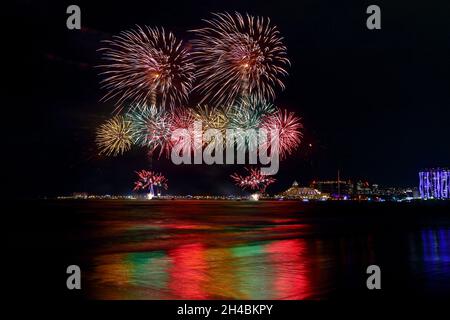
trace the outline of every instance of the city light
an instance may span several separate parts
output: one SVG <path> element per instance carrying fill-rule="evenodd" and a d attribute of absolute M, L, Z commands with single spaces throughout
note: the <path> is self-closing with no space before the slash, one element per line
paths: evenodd
<path fill-rule="evenodd" d="M 419 187 L 420 197 L 423 199 L 449 199 L 449 186 L 450 170 L 446 168 L 435 168 L 431 169 L 427 169 L 419 172 Z"/>
<path fill-rule="evenodd" d="M 256 201 L 260 200 L 259 199 L 259 194 L 256 193 L 251 195 L 251 200 Z"/>

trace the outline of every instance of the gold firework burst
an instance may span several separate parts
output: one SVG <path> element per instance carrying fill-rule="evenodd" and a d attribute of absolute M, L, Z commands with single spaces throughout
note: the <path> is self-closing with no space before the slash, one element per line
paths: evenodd
<path fill-rule="evenodd" d="M 104 154 L 108 156 L 116 156 L 122 154 L 130 149 L 132 145 L 132 135 L 131 126 L 130 122 L 125 120 L 123 116 L 118 115 L 107 121 L 99 127 L 97 131 L 96 140 L 97 145 L 99 149 L 99 154 Z"/>

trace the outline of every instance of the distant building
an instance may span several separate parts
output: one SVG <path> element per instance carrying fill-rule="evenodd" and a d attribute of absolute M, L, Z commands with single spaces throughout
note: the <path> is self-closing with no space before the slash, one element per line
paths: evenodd
<path fill-rule="evenodd" d="M 356 188 L 354 193 L 357 195 L 369 195 L 373 194 L 372 189 L 368 181 L 358 181 L 356 184 Z M 377 187 L 378 189 L 378 184 Z"/>
<path fill-rule="evenodd" d="M 89 195 L 88 194 L 87 192 L 75 192 L 72 194 L 72 198 L 79 199 L 87 199 Z"/>
<path fill-rule="evenodd" d="M 327 194 L 323 193 L 316 189 L 308 187 L 300 187 L 297 182 L 298 181 L 294 181 L 291 187 L 285 191 L 275 196 L 277 197 L 291 199 L 326 199 L 330 196 Z"/>
<path fill-rule="evenodd" d="M 421 199 L 450 199 L 449 190 L 450 170 L 447 168 L 434 168 L 432 169 L 426 169 L 419 172 L 419 191 Z"/>
<path fill-rule="evenodd" d="M 335 180 L 329 180 L 327 181 L 313 181 L 310 186 L 311 188 L 316 189 L 322 193 L 330 194 L 332 197 L 345 196 L 351 195 L 353 192 L 353 184 L 351 181 Z"/>

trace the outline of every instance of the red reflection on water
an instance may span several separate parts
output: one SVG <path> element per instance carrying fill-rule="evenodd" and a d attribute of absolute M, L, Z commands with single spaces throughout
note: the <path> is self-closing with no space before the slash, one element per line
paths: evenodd
<path fill-rule="evenodd" d="M 274 242 L 266 246 L 266 252 L 269 253 L 269 259 L 274 268 L 273 274 L 275 275 L 274 286 L 273 290 L 276 292 L 276 299 L 305 299 L 311 296 L 311 285 L 309 277 L 311 273 L 309 265 L 309 261 L 306 255 L 306 243 L 304 239 L 293 239 L 291 240 L 283 240 Z"/>
<path fill-rule="evenodd" d="M 207 281 L 206 274 L 207 265 L 205 259 L 205 249 L 202 244 L 199 243 L 195 244 L 183 245 L 167 252 L 172 262 L 172 266 L 169 270 L 169 288 L 176 297 L 178 299 L 207 299 L 207 294 L 204 289 L 204 283 Z"/>

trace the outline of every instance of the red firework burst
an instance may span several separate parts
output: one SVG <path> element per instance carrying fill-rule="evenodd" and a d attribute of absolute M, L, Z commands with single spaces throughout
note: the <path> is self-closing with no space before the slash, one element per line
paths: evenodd
<path fill-rule="evenodd" d="M 236 185 L 244 189 L 248 189 L 261 192 L 259 193 L 265 193 L 265 191 L 268 186 L 276 181 L 276 179 L 270 176 L 262 174 L 260 169 L 252 168 L 246 168 L 248 175 L 244 176 L 238 175 L 240 174 L 235 173 L 230 176 L 234 181 Z"/>
<path fill-rule="evenodd" d="M 159 173 L 152 171 L 143 170 L 139 171 L 135 171 L 138 176 L 138 180 L 134 183 L 135 185 L 133 191 L 144 190 L 148 190 L 151 192 L 153 189 L 153 187 L 161 187 L 165 189 L 169 188 L 168 187 L 168 182 L 167 178 L 160 173 Z"/>
<path fill-rule="evenodd" d="M 192 110 L 188 108 L 177 108 L 172 111 L 171 117 L 171 130 L 172 134 L 171 139 L 171 147 L 177 145 L 186 152 L 191 150 L 194 151 L 195 147 L 194 141 L 200 141 L 200 146 L 201 148 L 202 136 L 202 130 L 195 130 L 194 123 L 196 119 Z M 179 132 L 174 135 L 173 133 L 177 131 Z"/>
<path fill-rule="evenodd" d="M 286 110 L 278 110 L 278 111 L 263 118 L 262 128 L 266 130 L 270 136 L 270 145 L 273 146 L 278 142 L 280 158 L 284 158 L 290 154 L 298 147 L 301 142 L 302 134 L 301 130 L 303 126 L 301 122 L 301 118 L 297 117 L 294 112 L 289 112 Z"/>

